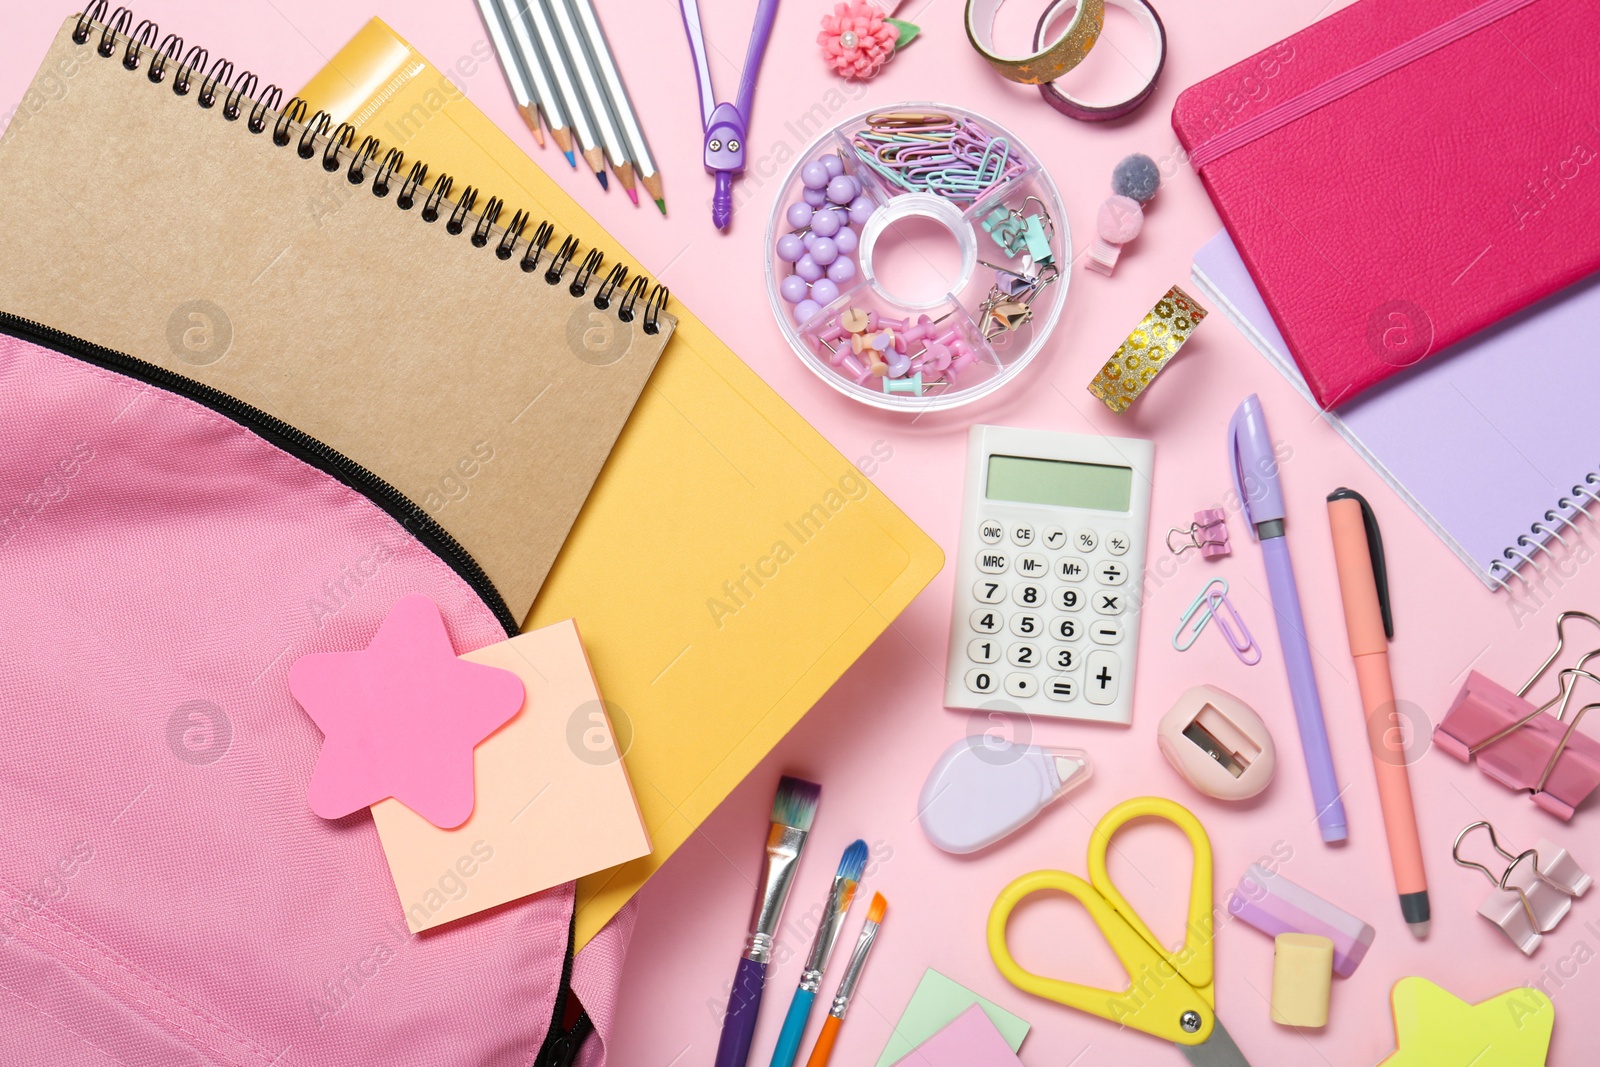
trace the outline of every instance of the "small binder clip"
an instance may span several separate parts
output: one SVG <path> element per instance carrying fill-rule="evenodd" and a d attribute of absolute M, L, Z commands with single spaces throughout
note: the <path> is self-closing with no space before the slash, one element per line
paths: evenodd
<path fill-rule="evenodd" d="M 1198 549 L 1202 557 L 1207 559 L 1228 556 L 1231 552 L 1225 513 L 1220 509 L 1204 509 L 1196 512 L 1189 528 L 1170 528 L 1167 537 L 1167 546 L 1176 556 L 1190 550 Z M 1181 539 L 1179 544 L 1173 545 L 1174 536 Z"/>
<path fill-rule="evenodd" d="M 1570 910 L 1573 899 L 1584 894 L 1593 882 L 1565 850 L 1541 838 L 1535 848 L 1514 854 L 1501 846 L 1492 825 L 1484 819 L 1470 824 L 1459 833 L 1453 845 L 1452 856 L 1457 865 L 1481 870 L 1495 888 L 1478 908 L 1479 914 L 1498 926 L 1525 955 L 1531 955 L 1542 941 L 1543 934 L 1550 932 Z M 1492 848 L 1509 862 L 1498 878 L 1488 867 L 1475 861 L 1463 859 L 1459 854 L 1463 841 L 1470 832 L 1480 827 L 1487 830 Z"/>
<path fill-rule="evenodd" d="M 1228 586 L 1224 579 L 1217 578 L 1210 580 L 1183 614 L 1172 639 L 1174 649 L 1181 652 L 1188 650 L 1211 620 L 1215 618 L 1218 630 L 1238 659 L 1246 665 L 1254 665 L 1260 662 L 1262 653 L 1240 615 L 1227 596 Z"/>
<path fill-rule="evenodd" d="M 1528 680 L 1514 693 L 1473 670 L 1433 735 L 1438 747 L 1465 763 L 1476 757 L 1481 771 L 1511 789 L 1529 791 L 1536 805 L 1564 820 L 1570 820 L 1576 807 L 1600 784 L 1600 742 L 1576 731 L 1580 721 L 1595 704 L 1584 705 L 1568 720 L 1567 709 L 1578 681 L 1583 678 L 1600 684 L 1600 678 L 1582 667 L 1600 648 L 1584 656 L 1576 667 L 1559 671 L 1560 692 L 1542 705 L 1535 706 L 1524 696 L 1562 653 L 1565 644 L 1564 625 L 1569 618 L 1581 618 L 1600 627 L 1600 621 L 1583 612 L 1567 611 L 1558 616 L 1556 647 Z M 1554 715 L 1545 714 L 1551 707 L 1558 707 Z"/>

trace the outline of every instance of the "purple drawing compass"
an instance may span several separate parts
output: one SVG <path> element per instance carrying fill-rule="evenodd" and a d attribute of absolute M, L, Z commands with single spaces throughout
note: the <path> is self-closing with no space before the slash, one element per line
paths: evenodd
<path fill-rule="evenodd" d="M 744 171 L 748 124 L 756 80 L 775 20 L 779 0 L 760 0 L 734 103 L 717 102 L 712 84 L 705 38 L 697 0 L 679 0 L 696 71 L 704 132 L 704 166 L 716 178 L 712 208 L 713 222 L 718 229 L 726 229 L 732 220 L 732 179 Z"/>

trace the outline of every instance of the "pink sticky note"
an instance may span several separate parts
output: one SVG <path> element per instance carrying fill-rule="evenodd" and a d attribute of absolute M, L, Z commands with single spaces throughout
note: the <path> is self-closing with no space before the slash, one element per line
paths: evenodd
<path fill-rule="evenodd" d="M 974 1004 L 949 1024 L 913 1050 L 897 1063 L 894 1067 L 1022 1067 L 1021 1062 L 980 1005 Z"/>
<path fill-rule="evenodd" d="M 518 712 L 524 701 L 524 685 L 514 672 L 457 659 L 437 606 L 427 596 L 413 595 L 397 600 L 365 651 L 303 655 L 289 670 L 289 690 L 325 736 L 308 788 L 308 801 L 314 814 L 335 820 L 391 796 L 440 828 L 454 828 L 467 820 L 474 808 L 473 749 Z"/>

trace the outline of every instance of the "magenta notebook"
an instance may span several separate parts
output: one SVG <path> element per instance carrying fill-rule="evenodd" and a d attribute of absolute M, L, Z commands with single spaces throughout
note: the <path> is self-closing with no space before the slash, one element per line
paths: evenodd
<path fill-rule="evenodd" d="M 1516 569 L 1542 551 L 1561 548 L 1553 534 L 1572 539 L 1565 523 L 1578 520 L 1600 495 L 1600 421 L 1575 412 L 1569 398 L 1600 396 L 1600 360 L 1593 349 L 1593 324 L 1600 319 L 1600 273 L 1576 283 L 1386 381 L 1326 415 L 1330 422 L 1487 586 L 1503 586 Z M 1314 399 L 1228 234 L 1222 231 L 1194 256 L 1194 281 L 1314 406 Z"/>
<path fill-rule="evenodd" d="M 1600 69 L 1595 46 L 1600 0 L 1356 0 L 1263 51 L 1181 91 L 1175 102 L 1171 122 L 1288 343 L 1281 351 L 1293 356 L 1322 407 L 1337 408 L 1412 365 L 1430 361 L 1472 335 L 1600 270 L 1600 153 L 1596 149 Z"/>

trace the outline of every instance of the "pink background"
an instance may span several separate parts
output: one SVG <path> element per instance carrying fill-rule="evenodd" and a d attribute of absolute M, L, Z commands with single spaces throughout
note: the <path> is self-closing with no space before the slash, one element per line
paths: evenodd
<path fill-rule="evenodd" d="M 915 824 L 916 798 L 928 766 L 953 739 L 986 726 L 940 707 L 952 585 L 948 568 L 647 887 L 622 992 L 614 1064 L 627 1067 L 709 1064 L 746 917 L 773 783 L 792 771 L 824 784 L 824 800 L 790 910 L 796 918 L 820 899 L 842 846 L 859 835 L 874 846 L 869 886 L 890 898 L 887 924 L 837 1048 L 836 1063 L 872 1064 L 924 968 L 932 965 L 1035 1023 L 1021 1055 L 1029 1067 L 1181 1062 L 1152 1039 L 1026 996 L 1004 983 L 987 957 L 982 931 L 990 901 L 1012 876 L 1042 866 L 1083 872 L 1088 827 L 1117 800 L 1149 791 L 1177 798 L 1203 818 L 1214 844 L 1219 898 L 1248 863 L 1287 849 L 1286 874 L 1375 924 L 1378 941 L 1354 977 L 1336 981 L 1329 1027 L 1299 1032 L 1270 1023 L 1271 939 L 1233 922 L 1218 936 L 1218 1013 L 1253 1063 L 1375 1064 L 1393 1047 L 1386 992 L 1399 976 L 1420 973 L 1473 1002 L 1520 984 L 1541 983 L 1559 1008 L 1551 1064 L 1578 1064 L 1587 1010 L 1600 1006 L 1600 905 L 1584 900 L 1529 960 L 1473 912 L 1489 886 L 1448 861 L 1451 838 L 1467 822 L 1488 817 L 1519 849 L 1546 835 L 1600 869 L 1594 803 L 1564 825 L 1444 755 L 1430 751 L 1412 768 L 1435 914 L 1432 938 L 1415 943 L 1398 915 L 1333 572 L 1322 496 L 1341 483 L 1366 492 L 1384 521 L 1397 623 L 1393 657 L 1398 694 L 1436 721 L 1471 668 L 1516 685 L 1546 651 L 1557 611 L 1593 605 L 1600 578 L 1589 530 L 1579 558 L 1544 576 L 1540 593 L 1489 594 L 1218 314 L 1208 321 L 1150 394 L 1124 417 L 1109 415 L 1083 387 L 1162 290 L 1187 281 L 1191 254 L 1220 227 L 1198 179 L 1183 164 L 1167 118 L 1178 90 L 1292 33 L 1339 3 L 1170 0 L 1162 10 L 1172 48 L 1160 89 L 1134 118 L 1099 127 L 1069 121 L 1043 105 L 1035 92 L 997 79 L 965 44 L 958 0 L 911 0 L 901 13 L 925 33 L 873 83 L 847 86 L 826 74 L 813 41 L 823 3 L 792 0 L 782 9 L 758 94 L 742 201 L 730 235 L 711 231 L 690 63 L 675 3 L 601 0 L 599 5 L 666 179 L 670 219 L 600 190 L 592 176 L 533 146 L 492 64 L 460 78 L 466 93 L 532 152 L 661 279 L 851 458 L 892 449 L 875 481 L 952 554 L 957 542 L 965 427 L 972 421 L 1155 438 L 1157 455 L 1146 608 L 1132 729 L 1021 722 L 1006 727 L 1042 743 L 1086 747 L 1097 767 L 1091 782 L 1010 841 L 975 858 L 954 859 L 930 847 Z M 1112 280 L 1075 268 L 1062 320 L 1040 361 L 988 402 L 916 421 L 868 410 L 826 389 L 786 348 L 769 314 L 759 271 L 766 218 L 789 161 L 816 128 L 797 129 L 814 105 L 835 120 L 868 107 L 918 99 L 945 100 L 994 116 L 1023 137 L 1061 186 L 1077 250 L 1084 248 L 1113 163 L 1134 150 L 1156 158 L 1168 179 Z M 1258 555 L 1234 520 L 1235 555 L 1219 561 L 1171 560 L 1160 537 L 1227 493 L 1222 434 L 1233 407 L 1250 390 L 1261 393 L 1274 435 L 1293 450 L 1284 467 L 1291 539 L 1353 838 L 1342 848 L 1319 843 Z M 485 34 L 468 0 L 196 2 L 140 0 L 135 13 L 296 88 L 375 12 L 443 68 L 466 56 Z M 1186 686 L 1212 682 L 1250 702 L 1273 727 L 1281 756 L 1277 780 L 1258 800 L 1232 807 L 1195 795 L 1158 756 L 1152 736 L 1157 719 Z M 1114 964 L 1080 911 L 1051 902 L 1017 916 L 1012 940 L 1021 962 L 1068 977 L 1115 984 Z M 1120 845 L 1112 873 L 1160 934 L 1178 932 L 1185 851 L 1174 832 L 1138 827 Z M 1177 617 L 1210 576 L 1227 577 L 1237 606 L 1267 651 L 1262 665 L 1246 668 L 1210 633 L 1185 655 L 1168 645 Z M 11 4 L 0 50 L 0 116 L 15 107 L 67 6 Z M 716 81 L 731 94 L 755 4 L 707 0 Z M 751 1063 L 768 1058 L 800 963 L 791 958 L 776 974 Z M 1014 0 L 1003 13 L 1001 43 L 1018 45 L 1042 5 Z M 1138 29 L 1113 10 L 1105 43 L 1139 57 Z M 1107 51 L 1101 85 L 1129 80 Z"/>

